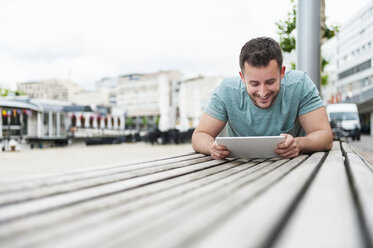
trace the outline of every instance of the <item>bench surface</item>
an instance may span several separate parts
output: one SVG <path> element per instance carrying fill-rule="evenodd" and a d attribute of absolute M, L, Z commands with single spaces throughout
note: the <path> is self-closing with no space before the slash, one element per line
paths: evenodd
<path fill-rule="evenodd" d="M 95 168 L 48 176 L 14 180 L 0 183 L 0 247 L 188 247 L 369 247 L 373 247 L 373 167 L 351 148 L 348 144 L 335 142 L 332 151 L 299 156 L 293 159 L 243 159 L 213 160 L 208 156 L 194 153 L 157 160 L 120 166 Z"/>

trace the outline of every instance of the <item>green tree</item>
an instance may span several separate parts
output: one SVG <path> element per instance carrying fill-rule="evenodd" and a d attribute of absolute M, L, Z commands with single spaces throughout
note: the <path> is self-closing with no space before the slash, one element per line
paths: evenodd
<path fill-rule="evenodd" d="M 1 96 L 5 97 L 6 96 L 9 94 L 9 90 L 4 88 L 1 88 Z"/>
<path fill-rule="evenodd" d="M 287 17 L 283 20 L 276 22 L 276 27 L 277 25 L 278 32 L 280 39 L 280 45 L 282 49 L 285 53 L 291 53 L 295 49 L 296 45 L 296 41 L 295 34 L 294 30 L 296 30 L 296 12 L 297 10 L 295 0 L 290 0 L 292 8 L 287 14 Z M 325 0 L 321 0 L 321 21 L 320 25 L 321 29 L 321 44 L 325 43 L 328 40 L 334 37 L 338 32 L 340 27 L 337 25 L 332 25 L 328 26 L 326 23 L 325 10 Z M 324 72 L 325 66 L 330 62 L 322 56 L 321 61 L 321 85 L 327 85 L 329 76 Z M 291 69 L 295 69 L 295 63 L 291 63 Z"/>
<path fill-rule="evenodd" d="M 126 120 L 126 124 L 127 128 L 128 128 L 132 129 L 134 122 L 132 117 L 128 117 Z"/>
<path fill-rule="evenodd" d="M 143 117 L 142 119 L 142 123 L 144 127 L 146 127 L 148 123 L 148 118 L 147 117 Z"/>
<path fill-rule="evenodd" d="M 4 88 L 2 88 L 0 86 L 0 96 L 4 97 L 10 95 L 8 94 L 13 94 L 17 96 L 27 95 L 24 92 L 16 90 L 16 91 L 11 90 Z"/>

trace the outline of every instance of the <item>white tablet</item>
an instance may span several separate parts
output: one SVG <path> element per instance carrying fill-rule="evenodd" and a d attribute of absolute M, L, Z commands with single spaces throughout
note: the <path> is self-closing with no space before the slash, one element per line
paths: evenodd
<path fill-rule="evenodd" d="M 226 146 L 231 153 L 229 157 L 234 158 L 265 158 L 280 157 L 275 152 L 277 145 L 285 140 L 285 136 L 251 136 L 247 137 L 215 137 L 218 144 Z"/>

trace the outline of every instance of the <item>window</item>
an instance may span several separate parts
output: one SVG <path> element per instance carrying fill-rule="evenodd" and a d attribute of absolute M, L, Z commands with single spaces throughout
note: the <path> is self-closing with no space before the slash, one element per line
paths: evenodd
<path fill-rule="evenodd" d="M 342 79 L 349 76 L 364 70 L 371 68 L 371 60 L 367 60 L 369 61 L 366 61 L 345 71 L 341 73 L 338 74 L 338 79 Z"/>

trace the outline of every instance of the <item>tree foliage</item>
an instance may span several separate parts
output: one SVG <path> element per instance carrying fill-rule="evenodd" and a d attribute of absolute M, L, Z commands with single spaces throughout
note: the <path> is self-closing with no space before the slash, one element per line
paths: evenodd
<path fill-rule="evenodd" d="M 292 50 L 295 49 L 296 45 L 296 40 L 293 32 L 296 28 L 296 5 L 294 0 L 290 0 L 291 2 L 292 7 L 291 11 L 287 13 L 287 15 L 286 19 L 280 21 L 275 23 L 278 29 L 278 33 L 280 37 L 280 45 L 282 49 L 285 53 L 291 53 Z"/>
<path fill-rule="evenodd" d="M 26 95 L 25 93 L 17 90 L 15 91 L 4 88 L 1 88 L 0 86 L 0 95 L 1 97 L 5 97 L 9 95 L 14 95 L 19 96 Z"/>
<path fill-rule="evenodd" d="M 280 45 L 282 49 L 285 53 L 291 53 L 296 47 L 296 40 L 294 32 L 296 29 L 296 14 L 297 8 L 295 0 L 290 0 L 292 9 L 288 12 L 286 18 L 275 23 L 277 27 L 280 40 Z M 322 6 L 321 21 L 320 27 L 322 27 L 321 32 L 321 43 L 323 44 L 328 40 L 334 37 L 339 31 L 339 26 L 333 25 L 328 26 L 325 21 L 324 8 Z M 324 71 L 325 66 L 330 62 L 322 56 L 321 63 L 321 73 L 322 71 L 321 80 L 321 84 L 325 86 L 328 82 L 328 75 L 325 74 Z M 292 70 L 295 67 L 295 63 L 291 63 Z M 324 5 L 324 1 L 322 4 Z"/>

